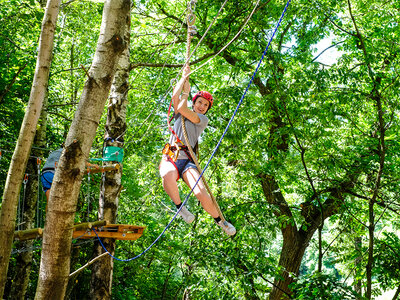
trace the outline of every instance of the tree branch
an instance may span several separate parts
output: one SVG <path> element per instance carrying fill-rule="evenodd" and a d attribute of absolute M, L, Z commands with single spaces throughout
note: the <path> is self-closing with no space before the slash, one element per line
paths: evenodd
<path fill-rule="evenodd" d="M 10 90 L 14 84 L 16 80 L 17 79 L 19 74 L 24 70 L 28 63 L 27 61 L 23 66 L 18 69 L 17 73 L 16 73 L 11 81 L 0 94 L 0 105 L 3 102 L 4 98 L 6 95 Z"/>
<path fill-rule="evenodd" d="M 345 41 L 341 41 L 339 42 L 338 42 L 328 47 L 322 51 L 314 58 L 313 58 L 311 62 L 313 62 L 317 59 L 326 51 L 332 48 L 337 46 L 337 45 L 342 43 Z"/>
<path fill-rule="evenodd" d="M 360 46 L 363 52 L 365 60 L 369 73 L 370 76 L 374 83 L 375 83 L 375 79 L 374 78 L 372 69 L 368 59 L 367 60 L 368 57 L 364 40 L 359 30 L 356 22 L 352 12 L 350 0 L 347 0 L 348 4 L 349 13 L 353 23 L 355 29 L 357 34 L 356 35 L 360 42 Z"/>
<path fill-rule="evenodd" d="M 76 275 L 82 271 L 90 265 L 94 263 L 96 261 L 105 256 L 109 254 L 108 252 L 105 252 L 100 255 L 96 257 L 90 261 L 88 262 L 80 268 L 76 270 L 69 275 L 69 279 L 70 278 Z"/>
<path fill-rule="evenodd" d="M 351 36 L 356 37 L 357 37 L 357 35 L 348 31 L 344 29 L 338 25 L 332 20 L 331 19 L 325 12 L 324 14 L 333 25 L 340 30 Z"/>

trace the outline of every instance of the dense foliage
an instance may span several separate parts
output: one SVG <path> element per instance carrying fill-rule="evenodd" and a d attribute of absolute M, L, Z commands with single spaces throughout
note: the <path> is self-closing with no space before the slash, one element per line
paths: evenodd
<path fill-rule="evenodd" d="M 357 293 L 364 294 L 367 283 L 368 252 L 373 250 L 372 289 L 374 295 L 398 288 L 400 283 L 399 196 L 400 152 L 399 133 L 399 39 L 400 1 L 321 0 L 292 2 L 235 119 L 205 174 L 226 216 L 239 230 L 235 237 L 227 238 L 191 196 L 187 205 L 197 218 L 191 226 L 178 219 L 148 253 L 133 262 L 114 262 L 113 299 L 181 299 L 184 294 L 193 299 L 265 299 L 285 270 L 279 262 L 284 249 L 283 234 L 287 228 L 294 228 L 301 234 L 312 236 L 301 262 L 299 274 L 290 274 L 297 279 L 291 286 L 296 299 L 356 299 Z M 185 1 L 136 0 L 132 9 L 131 68 L 122 192 L 118 212 L 119 223 L 146 226 L 145 234 L 135 242 L 117 241 L 116 257 L 124 259 L 137 255 L 155 240 L 172 218 L 175 208 L 162 188 L 158 172 L 160 152 L 169 135 L 166 122 L 170 93 L 171 79 L 176 78 L 184 60 L 186 43 Z M 201 140 L 200 157 L 204 166 L 223 132 L 267 44 L 286 2 L 263 0 L 239 37 L 220 55 L 210 58 L 234 37 L 252 11 L 255 1 L 229 1 L 192 57 L 194 73 L 189 77 L 193 92 L 205 89 L 214 94 L 215 104 L 208 115 L 210 122 Z M 36 1 L 0 1 L 0 127 L 0 148 L 2 152 L 0 182 L 4 186 L 9 161 L 17 139 L 34 72 L 36 48 L 44 8 Z M 64 1 L 60 14 L 49 84 L 47 143 L 48 150 L 57 148 L 66 135 L 82 90 L 95 48 L 101 21 L 102 2 L 87 1 Z M 96 175 L 83 183 L 76 221 L 96 220 L 98 191 L 101 175 Z M 196 8 L 198 34 L 192 39 L 193 50 L 217 13 L 223 1 L 198 1 Z M 70 299 L 89 297 L 90 268 L 78 276 L 69 289 Z M 82 244 L 75 240 L 71 270 L 77 269 L 91 259 L 92 242 Z M 101 157 L 105 118 L 102 118 L 91 157 Z M 36 250 L 29 294 L 33 298 L 38 267 L 40 248 Z M 273 178 L 278 188 L 268 194 L 263 183 L 264 178 Z M 321 41 L 327 41 L 333 52 L 326 51 Z M 181 184 L 182 199 L 190 191 Z M 280 194 L 284 202 L 279 203 L 271 197 Z M 375 241 L 374 249 L 369 242 L 371 238 Z M 208 59 L 208 64 L 196 69 Z"/>

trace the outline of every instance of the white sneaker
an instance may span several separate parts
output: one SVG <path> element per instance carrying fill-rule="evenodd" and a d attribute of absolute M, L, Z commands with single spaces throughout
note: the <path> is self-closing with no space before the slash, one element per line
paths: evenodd
<path fill-rule="evenodd" d="M 232 236 L 236 234 L 236 230 L 234 226 L 230 223 L 226 221 L 222 221 L 222 220 L 218 222 L 217 225 L 221 227 L 224 232 L 228 235 Z"/>
<path fill-rule="evenodd" d="M 183 206 L 180 211 L 179 214 L 183 219 L 185 222 L 189 224 L 193 222 L 195 218 L 195 216 L 184 206 Z"/>

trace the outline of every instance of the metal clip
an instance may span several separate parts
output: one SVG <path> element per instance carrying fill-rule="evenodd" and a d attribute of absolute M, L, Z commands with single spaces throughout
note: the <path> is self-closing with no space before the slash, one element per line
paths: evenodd
<path fill-rule="evenodd" d="M 195 36 L 197 33 L 197 27 L 194 25 L 193 25 L 189 27 L 189 32 L 191 36 Z"/>
<path fill-rule="evenodd" d="M 23 182 L 24 185 L 26 185 L 28 181 L 28 174 L 25 174 Z"/>
<path fill-rule="evenodd" d="M 177 81 L 176 78 L 174 78 L 170 80 L 171 87 L 174 88 Z"/>
<path fill-rule="evenodd" d="M 169 143 L 165 144 L 164 148 L 163 148 L 162 152 L 164 155 L 168 155 L 175 163 L 179 155 L 180 149 L 180 148 L 176 142 L 177 141 L 175 141 L 172 146 L 176 149 L 174 153 L 171 148 L 172 148 L 170 144 Z"/>
<path fill-rule="evenodd" d="M 176 161 L 179 156 L 180 148 L 176 142 L 177 141 L 174 141 L 173 146 L 175 146 L 177 150 L 175 152 L 172 158 L 175 163 Z"/>
<path fill-rule="evenodd" d="M 187 22 L 189 26 L 190 26 L 194 25 L 196 18 L 196 16 L 192 13 L 188 15 L 187 18 Z"/>
<path fill-rule="evenodd" d="M 189 3 L 189 10 L 194 11 L 195 11 L 197 0 L 191 0 Z"/>

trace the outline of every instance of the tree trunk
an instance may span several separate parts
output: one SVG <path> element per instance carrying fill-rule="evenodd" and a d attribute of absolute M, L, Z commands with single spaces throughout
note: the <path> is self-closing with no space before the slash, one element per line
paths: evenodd
<path fill-rule="evenodd" d="M 283 241 L 282 250 L 280 255 L 279 266 L 283 268 L 281 275 L 283 279 L 275 280 L 275 285 L 272 290 L 268 298 L 272 300 L 279 299 L 288 299 L 292 292 L 288 287 L 292 282 L 294 278 L 290 276 L 290 273 L 297 275 L 299 271 L 302 260 L 306 249 L 313 234 L 314 233 L 310 233 L 306 238 L 301 238 L 296 232 L 293 236 L 291 230 L 283 230 Z"/>
<path fill-rule="evenodd" d="M 130 0 L 105 0 L 100 34 L 93 62 L 89 72 L 75 116 L 70 128 L 60 160 L 54 178 L 49 200 L 43 239 L 43 243 L 38 285 L 35 299 L 60 299 L 64 297 L 69 274 L 72 233 L 72 229 L 80 186 L 85 169 L 85 162 L 88 158 L 89 154 L 111 85 L 119 57 L 126 45 L 124 39 L 124 29 L 130 10 Z"/>
<path fill-rule="evenodd" d="M 308 225 L 302 229 L 303 225 L 298 229 L 290 208 L 284 197 L 274 176 L 265 174 L 259 174 L 263 191 L 265 197 L 268 202 L 274 208 L 273 212 L 277 217 L 285 220 L 285 224 L 281 224 L 281 230 L 283 238 L 283 243 L 279 261 L 279 265 L 282 269 L 280 274 L 283 279 L 276 279 L 269 297 L 270 300 L 284 299 L 288 299 L 292 293 L 288 286 L 294 281 L 290 274 L 298 275 L 299 269 L 306 249 L 315 232 L 322 223 L 322 218 L 328 218 L 338 211 L 339 204 L 338 199 L 342 199 L 341 191 L 341 187 L 331 189 L 331 195 L 323 204 L 322 210 L 317 206 L 306 202 L 301 207 L 301 213 L 304 217 L 304 223 Z"/>
<path fill-rule="evenodd" d="M 108 107 L 105 138 L 104 143 L 105 146 L 123 147 L 123 140 L 126 127 L 126 115 L 127 95 L 129 87 L 129 72 L 130 64 L 129 60 L 130 54 L 129 50 L 130 32 L 130 16 L 125 25 L 125 38 L 127 45 L 119 60 L 118 66 L 111 89 Z M 121 183 L 122 173 L 122 167 L 115 171 L 107 172 L 103 175 L 103 179 L 101 189 L 101 194 L 99 200 L 99 220 L 103 219 L 108 221 L 112 224 L 116 224 L 119 195 L 122 187 Z M 113 270 L 113 257 L 107 256 L 93 264 L 92 268 L 91 289 L 91 299 L 111 299 Z M 104 238 L 102 242 L 109 252 L 114 254 L 116 240 Z M 95 257 L 101 255 L 104 251 L 100 244 L 97 242 L 94 251 Z M 110 165 L 116 162 L 104 162 L 105 165 Z"/>
<path fill-rule="evenodd" d="M 24 221 L 21 230 L 27 230 L 35 227 L 35 217 L 37 210 L 38 200 L 40 196 L 40 183 L 39 172 L 40 164 L 37 159 L 44 157 L 43 149 L 45 146 L 45 142 L 47 119 L 47 113 L 46 109 L 43 109 L 41 115 L 38 128 L 35 137 L 34 143 L 39 149 L 33 149 L 31 153 L 32 157 L 28 161 L 26 172 L 31 175 L 28 179 L 26 197 L 24 205 Z M 28 252 L 19 253 L 16 257 L 16 264 L 13 276 L 10 294 L 14 297 L 12 298 L 24 300 L 30 276 L 32 260 L 32 251 L 26 251 Z M 33 240 L 18 242 L 18 247 L 22 249 L 30 249 L 33 245 Z M 43 108 L 47 108 L 47 93 L 43 104 Z M 40 216 L 36 216 L 37 220 Z M 39 176 L 34 176 L 35 173 Z"/>
<path fill-rule="evenodd" d="M 354 261 L 355 267 L 355 272 L 354 277 L 357 278 L 360 271 L 362 267 L 362 238 L 363 237 L 359 236 L 355 238 L 354 244 L 357 255 L 355 258 L 355 263 Z M 362 284 L 361 279 L 356 279 L 356 280 L 354 284 L 354 289 L 360 296 L 362 292 Z"/>
<path fill-rule="evenodd" d="M 15 150 L 12 159 L 7 177 L 3 195 L 0 219 L 0 298 L 2 300 L 13 239 L 18 199 L 18 195 L 32 144 L 47 88 L 53 47 L 54 34 L 61 0 L 49 0 L 47 5 L 42 24 L 37 62 L 29 101 L 24 118 Z"/>
<path fill-rule="evenodd" d="M 393 296 L 392 300 L 396 300 L 399 299 L 400 293 L 400 284 L 395 292 L 394 296 Z"/>

